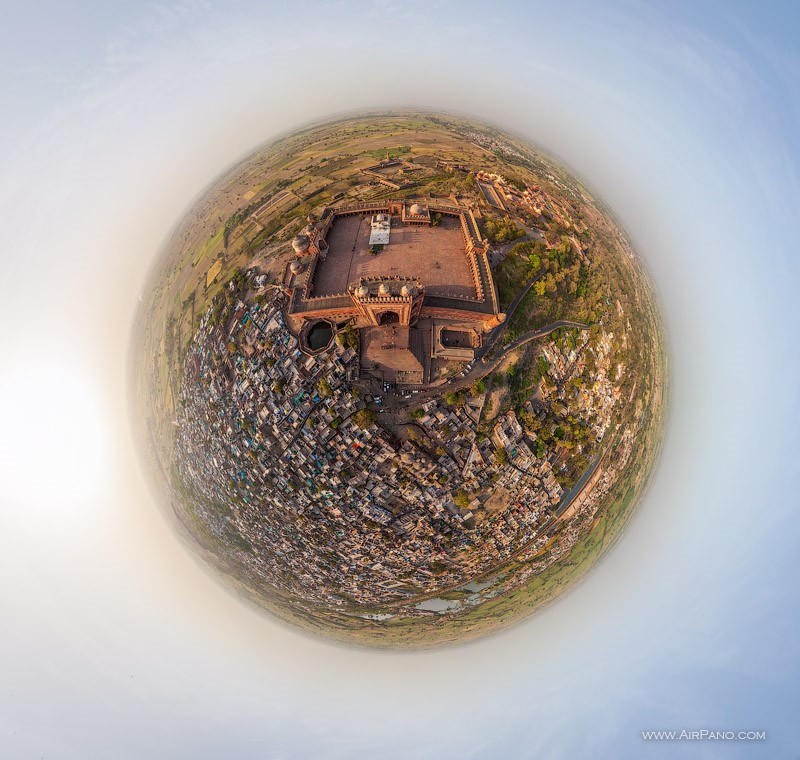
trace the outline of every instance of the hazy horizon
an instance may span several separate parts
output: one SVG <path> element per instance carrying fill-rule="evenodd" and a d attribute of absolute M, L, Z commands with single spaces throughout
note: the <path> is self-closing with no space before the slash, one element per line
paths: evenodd
<path fill-rule="evenodd" d="M 186 3 L 15 7 L 3 11 L 0 84 L 11 107 L 0 126 L 0 207 L 4 223 L 3 371 L 0 375 L 0 506 L 3 630 L 0 749 L 7 758 L 201 758 L 792 757 L 798 750 L 796 715 L 800 699 L 798 556 L 798 350 L 792 315 L 800 279 L 794 219 L 800 202 L 798 11 L 791 5 L 637 2 L 545 4 L 395 3 Z M 151 267 L 178 220 L 217 176 L 258 145 L 312 120 L 393 103 L 465 112 L 519 134 L 558 158 L 605 201 L 630 235 L 659 292 L 671 344 L 672 412 L 660 464 L 647 498 L 618 546 L 561 602 L 506 632 L 455 648 L 405 654 L 346 649 L 295 634 L 229 596 L 184 550 L 152 497 L 132 437 L 127 402 L 130 329 Z M 644 742 L 641 730 L 766 730 L 764 742 Z"/>

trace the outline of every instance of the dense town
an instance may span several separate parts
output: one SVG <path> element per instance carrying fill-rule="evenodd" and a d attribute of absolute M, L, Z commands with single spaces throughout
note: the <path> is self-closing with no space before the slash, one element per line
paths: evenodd
<path fill-rule="evenodd" d="M 225 299 L 218 299 L 201 320 L 186 357 L 176 441 L 179 476 L 204 523 L 227 543 L 235 533 L 240 559 L 254 576 L 303 600 L 346 608 L 348 604 L 371 607 L 402 604 L 468 583 L 518 553 L 534 558 L 571 513 L 586 515 L 588 506 L 576 511 L 572 493 L 561 484 L 553 467 L 558 455 L 543 451 L 512 408 L 497 416 L 488 436 L 478 430 L 487 393 L 454 405 L 442 393 L 421 403 L 406 414 L 410 436 L 383 422 L 393 416 L 359 379 L 359 355 L 345 329 L 321 352 L 308 356 L 284 322 L 286 302 L 280 291 L 257 290 L 258 274 L 251 271 L 246 279 L 229 283 Z M 526 403 L 525 419 L 534 420 L 555 404 L 590 421 L 591 437 L 599 443 L 608 428 L 617 396 L 608 375 L 611 335 L 604 334 L 590 346 L 588 339 L 576 347 L 548 340 L 541 351 L 549 370 L 534 398 Z M 577 539 L 578 530 L 561 530 L 549 564 Z M 585 375 L 589 352 L 593 371 L 590 383 L 567 382 Z"/>

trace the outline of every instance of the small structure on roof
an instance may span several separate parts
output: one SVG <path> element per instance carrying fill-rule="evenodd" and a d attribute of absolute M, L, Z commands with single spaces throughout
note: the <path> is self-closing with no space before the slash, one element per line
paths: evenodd
<path fill-rule="evenodd" d="M 391 225 L 391 218 L 389 214 L 378 213 L 371 216 L 369 245 L 373 246 L 377 245 L 384 246 L 389 244 Z"/>
<path fill-rule="evenodd" d="M 292 241 L 292 247 L 295 252 L 299 254 L 303 254 L 309 252 L 310 242 L 311 242 L 309 236 L 304 232 L 300 232 Z"/>

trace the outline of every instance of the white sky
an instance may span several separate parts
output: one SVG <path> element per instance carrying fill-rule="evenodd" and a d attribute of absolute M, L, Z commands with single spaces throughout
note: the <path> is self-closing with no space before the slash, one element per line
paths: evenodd
<path fill-rule="evenodd" d="M 795 721 L 799 700 L 797 510 L 797 348 L 798 68 L 795 13 L 777 4 L 769 15 L 731 6 L 675 7 L 665 16 L 650 2 L 482 5 L 451 3 L 202 3 L 106 5 L 85 2 L 72 9 L 46 4 L 0 11 L 0 84 L 8 109 L 0 125 L 2 256 L 0 419 L 0 668 L 0 754 L 9 758 L 650 757 L 779 757 L 798 750 Z M 363 107 L 407 104 L 463 111 L 516 130 L 555 152 L 603 195 L 632 234 L 661 291 L 673 348 L 673 417 L 657 480 L 625 539 L 587 581 L 555 607 L 502 635 L 451 650 L 401 655 L 347 650 L 297 636 L 241 605 L 207 576 L 172 536 L 142 477 L 130 434 L 126 398 L 128 335 L 145 276 L 170 228 L 213 177 L 265 139 L 310 120 Z M 767 744 L 644 744 L 638 732 L 651 728 L 767 729 Z"/>

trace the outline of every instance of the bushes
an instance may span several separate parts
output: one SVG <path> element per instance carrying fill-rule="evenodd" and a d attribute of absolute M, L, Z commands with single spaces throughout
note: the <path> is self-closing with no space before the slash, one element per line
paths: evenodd
<path fill-rule="evenodd" d="M 376 417 L 375 413 L 367 409 L 363 409 L 356 412 L 353 416 L 354 423 L 363 429 L 367 429 L 375 423 Z"/>
<path fill-rule="evenodd" d="M 484 221 L 483 226 L 483 232 L 492 244 L 500 244 L 517 239 L 525 234 L 524 230 L 517 227 L 511 220 L 503 218 L 494 219 L 490 218 Z"/>
<path fill-rule="evenodd" d="M 357 351 L 360 345 L 359 334 L 357 330 L 352 325 L 348 324 L 336 334 L 336 340 L 337 344 L 343 347 L 347 347 L 352 348 Z"/>
<path fill-rule="evenodd" d="M 458 407 L 462 406 L 465 402 L 466 395 L 464 391 L 455 392 L 451 391 L 444 394 L 444 399 L 446 403 L 450 406 Z"/>
<path fill-rule="evenodd" d="M 468 494 L 464 490 L 460 489 L 453 494 L 453 500 L 458 507 L 462 509 L 465 509 L 469 507 L 470 501 Z"/>
<path fill-rule="evenodd" d="M 470 385 L 470 391 L 473 396 L 478 396 L 484 394 L 486 391 L 486 383 L 483 378 L 479 378 Z"/>

